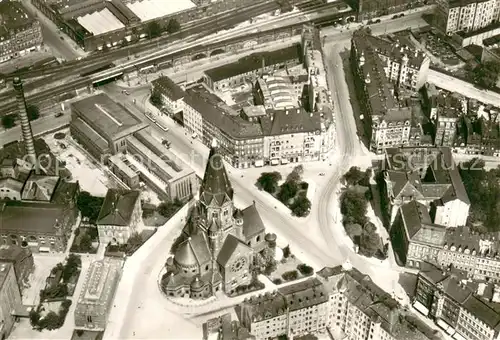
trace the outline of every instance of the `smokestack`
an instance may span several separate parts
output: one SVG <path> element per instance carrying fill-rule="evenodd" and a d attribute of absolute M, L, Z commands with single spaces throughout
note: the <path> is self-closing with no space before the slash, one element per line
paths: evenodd
<path fill-rule="evenodd" d="M 34 140 L 32 131 L 27 112 L 27 108 L 25 100 L 22 81 L 18 76 L 13 79 L 13 86 L 16 92 L 16 100 L 18 108 L 18 114 L 21 121 L 21 126 L 22 136 L 25 146 L 26 152 L 30 160 L 37 171 L 38 171 L 38 167 L 36 163 L 36 154 L 34 144 Z"/>

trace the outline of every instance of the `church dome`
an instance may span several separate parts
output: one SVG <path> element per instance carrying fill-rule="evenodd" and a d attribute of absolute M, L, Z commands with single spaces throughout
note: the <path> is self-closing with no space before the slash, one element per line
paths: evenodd
<path fill-rule="evenodd" d="M 198 278 L 200 277 L 196 276 L 194 280 L 192 281 L 191 285 L 191 289 L 197 290 L 195 289 L 201 289 L 203 286 L 203 281 Z"/>
<path fill-rule="evenodd" d="M 181 244 L 175 254 L 175 261 L 180 265 L 184 267 L 192 267 L 198 265 L 198 264 L 195 253 L 192 247 L 191 242 L 190 243 L 191 239 L 190 237 L 188 240 Z"/>

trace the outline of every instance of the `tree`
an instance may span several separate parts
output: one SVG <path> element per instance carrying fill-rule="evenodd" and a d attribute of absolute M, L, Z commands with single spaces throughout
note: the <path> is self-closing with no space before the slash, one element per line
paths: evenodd
<path fill-rule="evenodd" d="M 81 236 L 79 243 L 79 245 L 78 250 L 82 252 L 88 252 L 92 250 L 93 249 L 92 244 L 92 240 L 90 236 L 91 235 L 85 234 Z"/>
<path fill-rule="evenodd" d="M 127 244 L 131 245 L 135 245 L 139 246 L 142 245 L 143 241 L 143 240 L 140 234 L 136 232 L 135 231 L 130 237 L 127 242 Z"/>
<path fill-rule="evenodd" d="M 292 181 L 287 181 L 281 185 L 280 190 L 277 196 L 280 201 L 285 204 L 288 204 L 289 200 L 295 197 L 298 191 L 298 186 L 296 182 Z"/>
<path fill-rule="evenodd" d="M 256 186 L 265 191 L 269 193 L 273 194 L 277 191 L 278 187 L 278 183 L 282 178 L 281 174 L 278 172 L 263 172 L 257 180 Z"/>
<path fill-rule="evenodd" d="M 169 20 L 169 21 L 166 29 L 169 34 L 172 34 L 177 32 L 180 31 L 181 27 L 180 23 L 174 18 L 172 19 Z"/>
<path fill-rule="evenodd" d="M 290 247 L 288 244 L 287 246 L 283 248 L 283 257 L 286 258 L 290 257 L 291 253 Z"/>
<path fill-rule="evenodd" d="M 146 29 L 147 29 L 148 36 L 150 39 L 153 38 L 158 37 L 163 33 L 164 29 L 157 21 L 153 21 L 148 24 Z"/>
<path fill-rule="evenodd" d="M 2 117 L 2 125 L 5 129 L 9 129 L 15 126 L 15 116 L 11 114 L 12 115 L 6 115 Z"/>
<path fill-rule="evenodd" d="M 35 327 L 37 326 L 40 319 L 40 314 L 36 308 L 32 308 L 29 314 L 29 317 L 31 326 Z"/>
<path fill-rule="evenodd" d="M 298 182 L 300 181 L 303 174 L 304 170 L 302 165 L 297 165 L 287 177 L 286 181 L 289 182 Z"/>
<path fill-rule="evenodd" d="M 349 186 L 356 185 L 363 179 L 364 175 L 364 174 L 359 168 L 359 167 L 354 166 L 350 168 L 348 172 L 344 174 L 343 179 L 345 183 Z"/>
<path fill-rule="evenodd" d="M 52 330 L 60 328 L 62 325 L 62 323 L 58 314 L 52 311 L 49 311 L 43 318 L 39 320 L 38 326 L 41 330 L 42 329 Z"/>
<path fill-rule="evenodd" d="M 363 230 L 363 228 L 358 224 L 346 224 L 345 227 L 346 232 L 351 239 L 358 237 L 362 234 Z"/>
<path fill-rule="evenodd" d="M 380 237 L 376 231 L 376 227 L 371 223 L 366 223 L 366 224 L 361 235 L 360 242 L 360 252 L 364 255 L 368 257 L 374 256 L 380 247 Z"/>
<path fill-rule="evenodd" d="M 150 99 L 151 103 L 152 104 L 156 107 L 159 108 L 163 105 L 161 93 L 159 91 L 155 90 L 154 90 L 151 95 Z"/>
<path fill-rule="evenodd" d="M 311 207 L 311 203 L 309 199 L 308 199 L 306 195 L 299 195 L 294 201 L 291 206 L 290 208 L 293 214 L 294 215 L 298 217 L 303 217 L 308 215 L 310 211 Z"/>
<path fill-rule="evenodd" d="M 70 254 L 67 259 L 64 268 L 62 276 L 63 282 L 68 282 L 71 277 L 76 274 L 79 269 L 81 265 L 81 260 L 80 256 L 74 254 Z"/>
<path fill-rule="evenodd" d="M 364 224 L 366 222 L 367 204 L 364 194 L 356 191 L 351 190 L 347 190 L 342 194 L 341 201 L 341 212 L 345 217 L 345 223 L 353 223 Z"/>
<path fill-rule="evenodd" d="M 77 206 L 81 213 L 83 217 L 88 218 L 90 224 L 95 224 L 99 215 L 104 199 L 103 197 L 99 197 L 93 196 L 89 193 L 85 191 L 81 191 L 79 195 L 77 201 Z"/>
<path fill-rule="evenodd" d="M 480 64 L 472 70 L 472 77 L 475 83 L 487 89 L 491 89 L 495 87 L 499 77 L 500 73 L 500 63 L 493 61 L 487 61 Z"/>
<path fill-rule="evenodd" d="M 31 121 L 33 121 L 39 118 L 40 117 L 39 108 L 35 105 L 29 104 L 31 105 L 27 105 L 26 111 L 27 110 L 28 119 Z"/>
<path fill-rule="evenodd" d="M 173 216 L 179 209 L 181 206 L 182 208 L 182 202 L 178 201 L 168 202 L 163 202 L 159 205 L 157 209 L 158 213 L 164 217 L 169 218 Z"/>

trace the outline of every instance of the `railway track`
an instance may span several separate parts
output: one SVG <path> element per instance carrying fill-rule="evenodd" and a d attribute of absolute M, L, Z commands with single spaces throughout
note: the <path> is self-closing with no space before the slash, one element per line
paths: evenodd
<path fill-rule="evenodd" d="M 140 53 L 160 45 L 168 44 L 198 34 L 207 35 L 229 28 L 247 20 L 252 17 L 256 16 L 278 9 L 279 5 L 276 2 L 272 1 L 254 5 L 250 8 L 238 9 L 186 24 L 180 32 L 152 39 L 128 46 L 104 52 L 97 52 L 84 59 L 70 61 L 63 64 L 55 65 L 45 65 L 32 70 L 17 72 L 4 76 L 5 81 L 11 81 L 14 77 L 29 78 L 52 75 L 56 73 L 66 73 L 66 76 L 76 68 L 80 69 L 84 67 L 88 67 L 103 61 L 121 58 Z"/>
<path fill-rule="evenodd" d="M 82 77 L 77 79 L 50 89 L 44 90 L 34 94 L 28 94 L 32 90 L 43 85 L 47 85 L 47 79 L 41 79 L 25 84 L 26 101 L 33 104 L 37 104 L 42 101 L 52 97 L 66 93 L 73 88 L 80 88 L 92 83 L 91 77 Z M 203 51 L 210 47 L 216 46 L 219 44 L 240 39 L 242 37 L 236 37 L 225 39 L 218 42 L 198 46 L 185 50 L 172 53 L 158 58 L 159 61 L 171 59 L 184 55 Z M 16 104 L 14 101 L 14 95 L 13 91 L 9 91 L 0 96 L 0 102 L 4 102 L 0 111 L 0 116 L 11 114 L 16 112 Z M 72 68 L 77 68 L 70 73 L 64 72 L 64 74 L 53 75 L 50 80 L 55 82 L 71 76 L 79 76 L 82 70 L 81 65 L 76 65 Z M 302 14 L 315 11 L 323 7 L 327 8 L 333 4 L 324 4 L 320 6 L 312 6 Z M 267 31 L 275 31 L 292 29 L 294 27 L 300 27 L 304 24 L 302 23 L 282 27 Z M 103 62 L 103 59 L 93 59 L 93 66 Z M 215 28 L 206 33 L 202 35 L 208 35 L 221 30 Z M 256 34 L 262 34 L 263 32 L 253 33 Z M 106 59 L 111 62 L 110 58 Z"/>

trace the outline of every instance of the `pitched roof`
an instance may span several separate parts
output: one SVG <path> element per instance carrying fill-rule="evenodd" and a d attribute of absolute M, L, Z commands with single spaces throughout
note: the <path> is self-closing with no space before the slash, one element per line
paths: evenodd
<path fill-rule="evenodd" d="M 152 82 L 154 88 L 159 90 L 163 94 L 169 98 L 174 101 L 184 98 L 186 96 L 186 92 L 170 78 L 166 76 L 162 76 Z"/>
<path fill-rule="evenodd" d="M 415 242 L 420 242 L 439 246 L 444 244 L 446 229 L 445 227 L 431 223 L 431 218 L 425 205 L 422 204 L 414 200 L 413 200 L 408 203 L 402 205 L 400 209 L 404 227 L 408 236 L 408 239 Z"/>
<path fill-rule="evenodd" d="M 211 254 L 206 237 L 204 233 L 198 233 L 191 236 L 181 244 L 176 252 L 174 257 L 176 262 L 186 266 L 201 265 L 205 263 L 211 259 Z"/>
<path fill-rule="evenodd" d="M 233 254 L 238 247 L 243 247 L 250 251 L 252 249 L 249 247 L 239 239 L 230 233 L 226 238 L 222 247 L 218 255 L 217 261 L 221 267 L 225 267 Z"/>
<path fill-rule="evenodd" d="M 130 224 L 135 205 L 140 196 L 140 191 L 116 189 L 108 189 L 107 193 L 100 211 L 96 224 L 99 225 L 104 225 L 127 226 Z"/>
<path fill-rule="evenodd" d="M 244 225 L 243 223 L 243 233 L 246 239 L 249 239 L 254 236 L 264 231 L 265 227 L 261 217 L 254 203 L 243 210 L 241 213 L 243 216 Z"/>
<path fill-rule="evenodd" d="M 218 205 L 222 204 L 227 200 L 232 200 L 234 193 L 223 162 L 223 158 L 219 152 L 216 144 L 213 145 L 210 151 L 204 175 L 200 188 L 200 201 L 205 205 L 209 205 L 213 202 Z"/>
<path fill-rule="evenodd" d="M 0 187 L 3 187 L 8 188 L 11 190 L 21 192 L 22 189 L 24 184 L 23 182 L 11 177 L 7 177 L 5 178 L 1 178 L 0 181 Z"/>
<path fill-rule="evenodd" d="M 60 176 L 55 176 L 39 175 L 32 171 L 24 185 L 22 192 L 22 200 L 45 201 L 51 201 L 52 196 L 60 180 Z"/>

